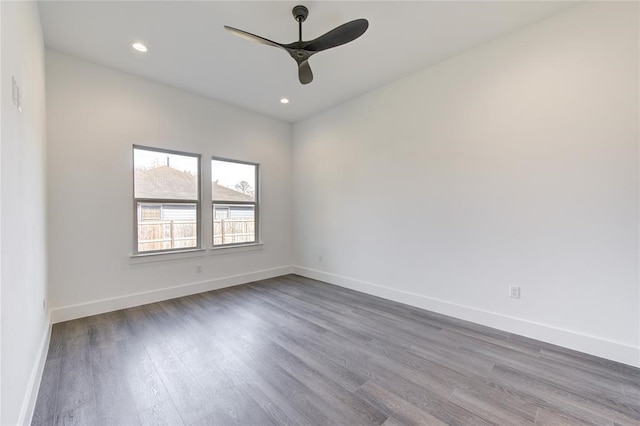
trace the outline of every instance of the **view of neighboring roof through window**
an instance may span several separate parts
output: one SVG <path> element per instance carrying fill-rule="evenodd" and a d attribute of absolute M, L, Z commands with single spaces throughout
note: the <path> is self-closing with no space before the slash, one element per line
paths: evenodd
<path fill-rule="evenodd" d="M 135 220 L 134 253 L 143 253 L 184 250 L 201 247 L 198 228 L 200 197 L 200 155 L 144 147 L 134 146 L 134 196 Z"/>

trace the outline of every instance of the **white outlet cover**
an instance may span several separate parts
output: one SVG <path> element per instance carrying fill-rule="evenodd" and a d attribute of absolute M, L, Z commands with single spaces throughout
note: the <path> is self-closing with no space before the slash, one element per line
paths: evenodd
<path fill-rule="evenodd" d="M 514 298 L 519 299 L 520 297 L 520 287 L 516 286 L 510 286 L 509 289 L 509 294 L 511 298 Z"/>
<path fill-rule="evenodd" d="M 16 86 L 17 96 L 17 102 L 16 107 L 17 105 L 17 109 L 20 113 L 22 110 L 22 104 L 20 87 L 18 86 Z"/>
<path fill-rule="evenodd" d="M 17 83 L 14 76 L 11 77 L 12 81 L 12 98 L 14 105 L 18 106 L 18 88 Z"/>

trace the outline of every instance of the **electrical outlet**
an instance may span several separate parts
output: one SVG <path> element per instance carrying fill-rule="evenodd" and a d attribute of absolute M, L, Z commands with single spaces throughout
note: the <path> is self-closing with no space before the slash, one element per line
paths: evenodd
<path fill-rule="evenodd" d="M 17 110 L 20 112 L 22 112 L 22 100 L 21 91 L 19 86 L 17 86 Z"/>
<path fill-rule="evenodd" d="M 197 264 L 196 267 L 196 273 L 202 273 L 202 266 L 201 264 Z"/>
<path fill-rule="evenodd" d="M 15 106 L 17 107 L 18 105 L 18 86 L 14 76 L 11 77 L 12 81 L 12 100 Z"/>
<path fill-rule="evenodd" d="M 22 106 L 21 91 L 19 86 L 14 76 L 12 76 L 12 99 L 13 103 L 19 112 L 23 111 L 22 110 Z"/>
<path fill-rule="evenodd" d="M 323 258 L 324 258 L 323 254 L 318 254 L 317 258 L 318 260 L 318 262 L 323 262 Z"/>
<path fill-rule="evenodd" d="M 509 295 L 511 298 L 520 299 L 521 294 L 520 287 L 518 286 L 509 286 Z"/>

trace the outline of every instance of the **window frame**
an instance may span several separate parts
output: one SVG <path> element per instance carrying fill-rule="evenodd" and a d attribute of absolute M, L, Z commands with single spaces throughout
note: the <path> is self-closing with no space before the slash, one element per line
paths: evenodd
<path fill-rule="evenodd" d="M 260 164 L 248 161 L 238 160 L 215 156 L 212 156 L 210 160 L 254 166 L 255 168 L 255 190 L 254 201 L 231 201 L 217 200 L 213 199 L 213 192 L 211 196 L 211 245 L 213 249 L 218 249 L 256 245 L 261 244 L 260 209 Z M 254 237 L 253 241 L 223 244 L 215 244 L 215 207 L 216 203 L 223 205 L 245 205 L 254 207 Z M 213 165 L 210 163 L 210 176 L 213 186 Z"/>
<path fill-rule="evenodd" d="M 133 256 L 141 256 L 168 253 L 177 253 L 198 250 L 202 249 L 202 216 L 201 212 L 202 200 L 202 155 L 183 151 L 151 147 L 133 144 L 132 149 L 132 184 L 133 206 Z M 169 199 L 147 198 L 137 198 L 135 190 L 135 149 L 196 158 L 197 160 L 197 200 L 183 200 Z M 139 226 L 138 217 L 138 203 L 169 204 L 177 204 L 190 205 L 195 204 L 196 216 L 196 247 L 187 247 L 153 250 L 139 251 L 138 230 Z"/>

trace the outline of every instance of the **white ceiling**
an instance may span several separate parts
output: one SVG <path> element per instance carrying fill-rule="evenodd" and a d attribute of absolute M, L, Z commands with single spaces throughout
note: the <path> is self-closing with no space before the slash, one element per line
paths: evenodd
<path fill-rule="evenodd" d="M 557 13 L 577 3 L 546 1 L 464 1 L 297 1 L 41 1 L 39 5 L 46 47 L 79 56 L 98 63 L 290 122 L 295 122 L 493 39 Z M 303 40 L 312 39 L 350 20 L 364 17 L 370 21 L 369 30 L 354 42 L 314 55 L 310 61 L 315 80 L 305 87 L 298 82 L 296 64 L 283 50 L 247 41 L 225 31 L 222 25 L 229 25 L 281 43 L 297 41 L 297 24 L 290 12 L 295 4 L 305 4 L 311 13 L 303 26 Z M 130 43 L 136 39 L 148 44 L 149 52 L 141 54 L 131 50 Z M 279 103 L 283 96 L 292 101 L 286 106 Z"/>

